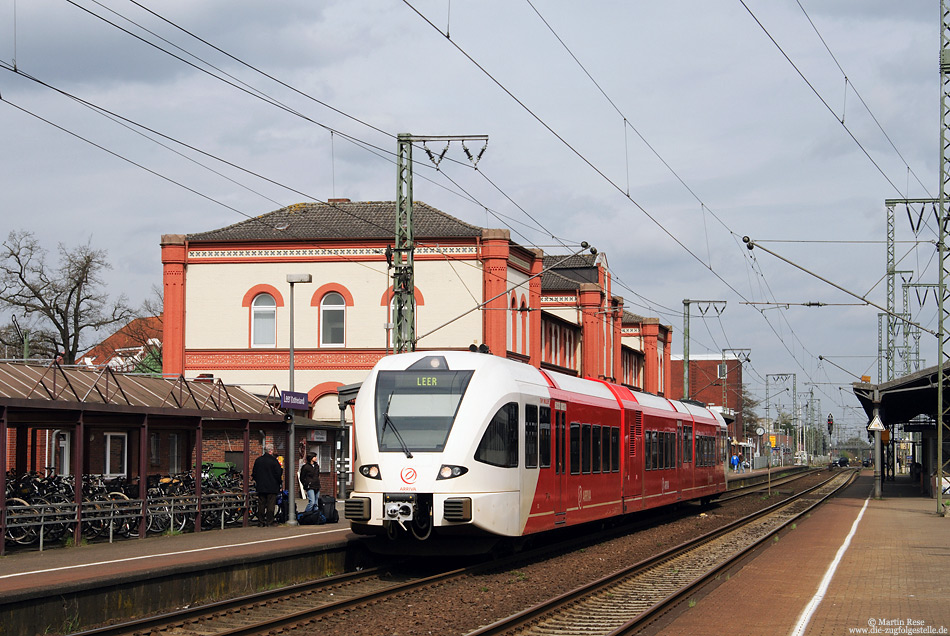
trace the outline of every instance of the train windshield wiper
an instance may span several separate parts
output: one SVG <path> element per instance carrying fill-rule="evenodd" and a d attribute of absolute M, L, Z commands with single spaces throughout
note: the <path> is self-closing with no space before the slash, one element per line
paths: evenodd
<path fill-rule="evenodd" d="M 387 425 L 391 428 L 395 436 L 399 442 L 407 458 L 412 458 L 413 456 L 407 445 L 398 430 L 395 424 L 390 417 L 388 413 L 393 393 L 391 392 L 388 397 L 386 410 L 383 414 L 384 422 L 381 432 L 381 436 L 385 432 Z"/>

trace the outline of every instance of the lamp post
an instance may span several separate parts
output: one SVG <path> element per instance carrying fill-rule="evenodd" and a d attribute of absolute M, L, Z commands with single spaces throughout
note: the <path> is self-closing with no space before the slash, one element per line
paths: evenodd
<path fill-rule="evenodd" d="M 288 496 L 288 516 L 287 525 L 297 525 L 296 514 L 296 490 L 295 485 L 297 477 L 295 456 L 296 452 L 294 413 L 295 409 L 291 408 L 290 413 L 287 460 Z M 312 274 L 287 274 L 286 279 L 290 286 L 289 339 L 289 392 L 294 393 L 294 284 L 299 283 L 312 283 Z"/>

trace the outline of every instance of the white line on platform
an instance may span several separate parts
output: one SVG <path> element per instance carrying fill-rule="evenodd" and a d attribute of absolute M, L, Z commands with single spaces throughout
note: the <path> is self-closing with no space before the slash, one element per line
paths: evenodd
<path fill-rule="evenodd" d="M 805 630 L 813 615 L 822 601 L 840 562 L 847 550 L 869 503 L 871 495 L 869 494 L 859 514 L 853 523 L 850 531 L 843 543 L 839 548 L 834 559 L 829 566 L 814 595 L 800 616 L 797 623 L 791 632 L 789 636 L 803 636 Z"/>
<path fill-rule="evenodd" d="M 164 553 L 152 555 L 144 555 L 119 559 L 72 565 L 32 571 L 0 575 L 0 580 L 24 576 L 28 576 L 52 572 L 60 572 L 65 570 L 91 567 L 156 558 L 197 553 L 216 550 L 231 549 L 237 547 L 296 539 L 307 535 L 302 534 L 286 537 L 278 537 L 235 544 L 231 544 Z M 339 531 L 337 529 L 329 529 L 308 534 L 320 534 L 327 532 Z"/>

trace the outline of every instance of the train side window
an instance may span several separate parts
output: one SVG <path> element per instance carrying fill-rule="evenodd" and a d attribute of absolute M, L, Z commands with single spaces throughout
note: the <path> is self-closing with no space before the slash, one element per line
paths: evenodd
<path fill-rule="evenodd" d="M 518 467 L 518 419 L 519 410 L 517 402 L 509 402 L 498 410 L 489 423 L 483 436 L 476 449 L 474 459 L 487 464 L 500 467 Z"/>
<path fill-rule="evenodd" d="M 555 411 L 556 427 L 555 458 L 556 470 L 556 474 L 560 474 L 566 472 L 565 455 L 565 414 L 561 411 Z"/>
<path fill-rule="evenodd" d="M 581 429 L 580 424 L 576 422 L 572 422 L 570 426 L 570 470 L 571 474 L 579 474 L 581 470 L 580 461 L 580 445 Z"/>
<path fill-rule="evenodd" d="M 602 451 L 602 440 L 601 425 L 593 425 L 591 431 L 591 473 L 601 473 Z"/>
<path fill-rule="evenodd" d="M 692 426 L 687 425 L 683 427 L 683 447 L 684 463 L 689 463 L 693 461 L 692 438 Z"/>
<path fill-rule="evenodd" d="M 620 428 L 616 427 L 612 427 L 610 430 L 610 441 L 611 463 L 611 468 L 612 472 L 620 472 L 620 455 L 621 451 L 620 434 Z"/>
<path fill-rule="evenodd" d="M 581 463 L 581 472 L 588 475 L 591 471 L 591 425 L 586 423 L 582 425 Z"/>
<path fill-rule="evenodd" d="M 658 432 L 659 440 L 659 465 L 661 469 L 667 469 L 669 466 L 668 461 L 668 457 L 667 434 L 664 432 Z"/>
<path fill-rule="evenodd" d="M 537 468 L 538 464 L 538 406 L 529 404 L 525 406 L 525 468 Z"/>
<path fill-rule="evenodd" d="M 539 413 L 540 418 L 539 429 L 540 467 L 548 469 L 551 465 L 551 408 L 542 406 Z"/>
<path fill-rule="evenodd" d="M 676 442 L 677 442 L 675 433 L 666 433 L 667 441 L 667 468 L 675 468 L 677 459 L 676 452 Z"/>
<path fill-rule="evenodd" d="M 610 442 L 610 432 L 612 428 L 605 425 L 602 429 L 602 471 L 606 473 L 611 471 L 611 459 L 612 459 Z"/>
<path fill-rule="evenodd" d="M 652 443 L 653 435 L 653 431 L 644 431 L 644 457 L 646 470 L 650 470 L 654 469 L 653 447 Z"/>

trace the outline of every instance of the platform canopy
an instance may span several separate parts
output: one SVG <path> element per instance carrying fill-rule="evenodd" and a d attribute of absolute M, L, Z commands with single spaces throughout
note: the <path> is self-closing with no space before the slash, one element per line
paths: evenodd
<path fill-rule="evenodd" d="M 137 413 L 158 416 L 195 416 L 205 419 L 236 419 L 275 423 L 282 422 L 282 415 L 275 406 L 276 387 L 272 390 L 273 396 L 261 397 L 234 386 L 226 386 L 220 381 L 187 380 L 183 377 L 169 378 L 115 374 L 111 369 L 91 370 L 61 366 L 55 363 L 50 366 L 0 362 L 0 407 L 6 407 L 6 418 L 9 423 L 15 423 L 20 415 L 35 418 L 38 411 L 46 411 L 45 417 L 55 419 L 54 413 L 58 411 L 74 411 L 108 413 Z"/>
<path fill-rule="evenodd" d="M 919 416 L 928 417 L 929 423 L 914 422 L 916 430 L 927 429 L 933 430 L 936 419 L 937 401 L 937 365 L 914 373 L 879 384 L 863 383 L 853 383 L 853 391 L 871 421 L 876 403 L 879 408 L 879 416 L 886 427 L 896 424 L 907 424 Z M 950 361 L 944 366 L 944 374 L 950 373 Z"/>

